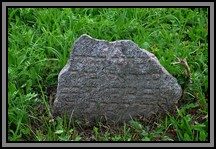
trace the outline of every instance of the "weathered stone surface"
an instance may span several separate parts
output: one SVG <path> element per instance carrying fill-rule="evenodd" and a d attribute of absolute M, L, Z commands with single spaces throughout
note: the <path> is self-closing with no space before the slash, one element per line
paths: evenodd
<path fill-rule="evenodd" d="M 58 115 L 62 114 L 66 111 L 69 117 L 73 112 L 73 117 L 82 120 L 93 121 L 97 119 L 105 118 L 109 122 L 122 122 L 140 114 L 148 117 L 152 113 L 167 110 L 181 98 L 182 90 L 176 79 L 169 74 L 154 55 L 147 51 L 139 48 L 136 44 L 128 40 L 122 40 L 111 42 L 96 39 L 84 34 L 76 40 L 73 46 L 71 55 L 65 67 L 61 71 L 58 77 L 58 81 L 57 96 L 54 103 L 53 109 L 54 113 Z"/>

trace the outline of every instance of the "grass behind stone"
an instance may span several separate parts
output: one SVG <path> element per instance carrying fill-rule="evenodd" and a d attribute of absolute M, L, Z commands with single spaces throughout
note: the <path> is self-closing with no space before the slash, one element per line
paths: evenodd
<path fill-rule="evenodd" d="M 94 141 L 152 141 L 156 140 L 167 141 L 208 141 L 208 99 L 209 97 L 208 90 L 208 12 L 207 8 L 99 8 L 9 8 L 8 11 L 8 141 L 83 141 L 87 140 Z M 53 120 L 50 111 L 50 105 L 54 98 L 58 74 L 66 63 L 69 57 L 72 45 L 77 38 L 83 34 L 87 34 L 95 38 L 111 41 L 124 39 L 131 40 L 143 48 L 151 52 L 156 55 L 162 65 L 175 77 L 183 88 L 187 86 L 184 97 L 177 105 L 175 114 L 159 115 L 155 114 L 154 118 L 146 119 L 141 116 L 139 120 L 133 120 L 118 126 L 112 127 L 99 122 L 93 127 L 88 127 L 78 121 L 67 121 L 63 117 Z M 182 59 L 186 57 L 189 66 L 191 71 L 191 80 L 188 85 L 185 69 L 182 65 L 172 65 L 171 63 L 177 61 L 174 55 Z"/>

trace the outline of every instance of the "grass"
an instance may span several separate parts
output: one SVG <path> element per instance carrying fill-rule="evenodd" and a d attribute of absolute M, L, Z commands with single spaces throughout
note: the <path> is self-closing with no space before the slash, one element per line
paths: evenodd
<path fill-rule="evenodd" d="M 102 8 L 8 8 L 8 131 L 8 140 L 11 141 L 156 141 L 209 141 L 208 122 L 208 81 L 208 12 L 207 8 Z M 50 108 L 51 93 L 56 86 L 58 74 L 66 63 L 71 51 L 72 44 L 78 37 L 84 33 L 96 38 L 110 41 L 126 39 L 133 41 L 141 47 L 155 54 L 158 58 L 161 64 L 176 78 L 182 87 L 186 86 L 186 73 L 183 65 L 171 65 L 171 63 L 176 61 L 174 55 L 180 58 L 186 58 L 191 71 L 191 81 L 188 86 L 183 97 L 176 106 L 176 113 L 161 115 L 157 115 L 153 118 L 137 120 L 132 120 L 120 125 L 113 127 L 103 124 L 99 122 L 93 127 L 86 126 L 76 120 L 68 122 L 65 118 L 52 119 Z"/>

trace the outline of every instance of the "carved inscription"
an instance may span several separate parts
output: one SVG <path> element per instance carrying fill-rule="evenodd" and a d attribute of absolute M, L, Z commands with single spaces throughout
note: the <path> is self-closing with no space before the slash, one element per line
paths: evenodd
<path fill-rule="evenodd" d="M 84 114 L 90 121 L 94 118 L 99 118 L 103 116 L 112 121 L 121 121 L 130 119 L 130 116 L 134 116 L 138 114 L 148 115 L 152 112 L 156 112 L 161 110 L 160 105 L 165 107 L 177 102 L 181 95 L 181 88 L 178 84 L 176 79 L 171 76 L 159 62 L 154 55 L 142 49 L 139 49 L 137 45 L 130 41 L 126 40 L 112 42 L 108 42 L 103 40 L 96 40 L 87 35 L 83 35 L 74 43 L 73 50 L 67 64 L 59 74 L 58 83 L 57 97 L 54 103 L 54 108 L 55 113 L 61 114 L 65 111 L 67 111 L 69 115 L 73 110 L 74 118 L 82 118 Z"/>

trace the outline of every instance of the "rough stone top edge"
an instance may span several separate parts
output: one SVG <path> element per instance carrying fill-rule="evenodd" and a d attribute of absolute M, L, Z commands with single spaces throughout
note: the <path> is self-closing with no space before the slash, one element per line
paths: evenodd
<path fill-rule="evenodd" d="M 117 41 L 129 41 L 133 42 L 130 40 L 123 40 L 125 39 L 121 40 L 111 41 L 95 38 L 90 36 L 91 35 L 86 34 L 82 34 L 77 40 L 80 40 L 81 38 L 88 37 L 88 38 L 93 39 L 97 41 L 103 41 L 111 43 L 113 43 Z"/>
<path fill-rule="evenodd" d="M 86 34 L 82 34 L 75 42 L 75 43 L 80 40 L 82 40 L 82 38 L 87 38 L 97 41 L 101 41 L 106 42 L 112 44 L 116 43 L 117 42 L 123 42 L 121 41 L 129 42 L 133 43 L 133 44 L 138 46 L 138 48 L 139 48 L 148 52 L 147 50 L 139 47 L 138 45 L 139 44 L 137 44 L 131 40 L 123 39 L 114 41 L 110 41 L 96 38 L 89 36 L 91 35 Z"/>
<path fill-rule="evenodd" d="M 76 45 L 77 42 L 85 38 L 88 38 L 96 41 L 100 41 L 105 42 L 111 44 L 115 44 L 117 42 L 129 42 L 135 45 L 136 47 L 137 45 L 137 48 L 141 50 L 142 51 L 143 51 L 149 55 L 150 56 L 154 56 L 152 55 L 156 56 L 154 54 L 143 48 L 139 47 L 139 45 L 133 41 L 131 40 L 123 39 L 114 41 L 110 41 L 96 38 L 94 38 L 87 34 L 82 34 L 76 41 L 75 39 L 74 45 L 73 43 L 72 50 L 75 44 Z M 157 57 L 156 58 L 158 61 Z"/>

